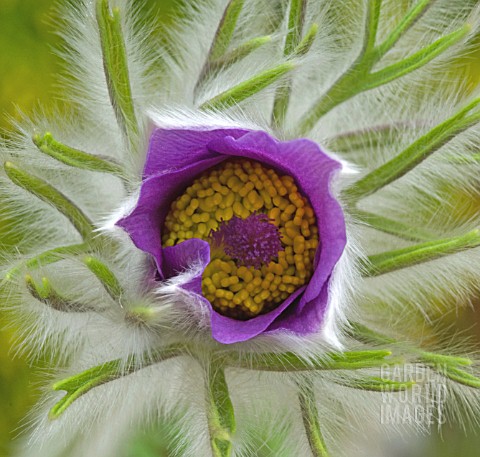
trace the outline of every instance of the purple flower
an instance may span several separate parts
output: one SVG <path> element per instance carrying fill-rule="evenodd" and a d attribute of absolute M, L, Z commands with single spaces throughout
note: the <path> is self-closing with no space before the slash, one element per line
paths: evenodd
<path fill-rule="evenodd" d="M 166 280 L 200 264 L 202 271 L 183 287 L 199 297 L 198 304 L 210 309 L 212 337 L 222 343 L 232 343 L 248 340 L 262 333 L 285 330 L 304 335 L 318 331 L 324 322 L 329 300 L 329 285 L 333 270 L 342 254 L 346 243 L 345 225 L 342 209 L 330 190 L 331 180 L 341 165 L 326 154 L 312 141 L 305 139 L 281 142 L 263 132 L 237 129 L 194 130 L 182 129 L 157 129 L 152 133 L 139 199 L 133 211 L 117 223 L 126 230 L 137 247 L 153 256 L 159 280 Z"/>

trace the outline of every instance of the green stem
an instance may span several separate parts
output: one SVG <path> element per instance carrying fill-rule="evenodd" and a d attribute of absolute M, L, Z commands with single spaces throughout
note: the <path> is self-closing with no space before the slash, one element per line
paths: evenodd
<path fill-rule="evenodd" d="M 335 380 L 335 383 L 347 387 L 360 390 L 375 392 L 399 392 L 407 390 L 413 387 L 417 383 L 414 381 L 395 381 L 377 377 L 368 376 L 357 379 L 350 379 L 346 378 L 341 380 Z"/>
<path fill-rule="evenodd" d="M 96 18 L 99 29 L 105 74 L 111 103 L 116 115 L 117 121 L 130 146 L 134 151 L 139 132 L 139 127 L 136 115 L 129 75 L 127 52 L 122 30 L 120 11 L 118 8 L 110 9 L 109 0 L 97 0 L 96 7 Z"/>
<path fill-rule="evenodd" d="M 345 191 L 345 195 L 353 202 L 361 198 L 367 197 L 392 182 L 403 176 L 458 135 L 476 124 L 480 121 L 480 113 L 476 113 L 468 115 L 469 112 L 480 104 L 480 99 L 477 99 L 442 123 L 438 125 L 413 143 L 402 152 L 383 165 L 369 173 L 358 181 Z"/>
<path fill-rule="evenodd" d="M 431 369 L 439 373 L 443 376 L 453 381 L 464 385 L 471 388 L 480 389 L 480 378 L 464 370 L 463 367 L 467 367 L 472 365 L 472 361 L 470 358 L 451 355 L 438 354 L 410 347 L 406 349 L 418 356 L 418 362 L 425 364 Z M 376 344 L 386 344 L 403 345 L 403 344 L 391 338 L 381 334 L 361 324 L 355 323 L 351 325 L 353 332 L 353 337 L 361 341 Z"/>
<path fill-rule="evenodd" d="M 13 183 L 17 185 L 43 201 L 51 205 L 67 218 L 86 241 L 92 237 L 93 227 L 92 223 L 82 211 L 78 207 L 59 191 L 49 184 L 41 179 L 26 172 L 10 162 L 5 162 L 4 167 L 7 175 Z"/>
<path fill-rule="evenodd" d="M 435 236 L 416 227 L 409 226 L 397 221 L 389 219 L 385 217 L 364 211 L 355 210 L 355 215 L 360 221 L 364 222 L 374 229 L 389 234 L 408 240 L 415 241 L 431 241 Z"/>
<path fill-rule="evenodd" d="M 124 296 L 124 291 L 120 283 L 116 277 L 113 273 L 104 263 L 97 259 L 91 256 L 90 256 L 83 259 L 85 264 L 88 268 L 97 278 L 101 283 L 107 292 L 115 302 L 121 303 Z"/>
<path fill-rule="evenodd" d="M 408 57 L 376 72 L 369 74 L 362 85 L 362 91 L 367 91 L 386 84 L 414 71 L 428 63 L 465 37 L 471 30 L 471 26 L 467 24 L 461 28 L 439 39 L 433 43 Z"/>
<path fill-rule="evenodd" d="M 108 159 L 95 156 L 63 144 L 54 139 L 50 132 L 47 132 L 42 135 L 36 134 L 31 138 L 40 151 L 61 162 L 67 165 L 78 168 L 91 171 L 112 174 L 124 179 L 124 171 L 121 166 Z"/>
<path fill-rule="evenodd" d="M 64 246 L 45 251 L 10 269 L 5 276 L 5 280 L 9 281 L 12 280 L 21 272 L 23 268 L 32 269 L 37 269 L 43 266 L 62 260 L 67 256 L 72 255 L 77 255 L 86 253 L 89 249 L 89 245 L 85 243 L 66 246 Z"/>
<path fill-rule="evenodd" d="M 210 437 L 211 446 L 214 457 L 230 457 L 232 454 L 232 437 L 236 429 L 236 424 L 233 405 L 231 401 L 223 367 L 212 364 L 206 367 L 207 407 L 207 414 Z"/>
<path fill-rule="evenodd" d="M 227 359 L 227 363 L 232 366 L 239 366 L 243 368 L 260 371 L 283 372 L 291 372 L 314 371 L 325 370 L 329 371 L 338 370 L 354 370 L 379 367 L 386 365 L 394 365 L 403 362 L 403 359 L 396 357 L 391 357 L 392 353 L 388 350 L 374 350 L 370 351 L 357 351 L 338 353 L 330 353 L 319 359 L 303 359 L 292 353 L 267 353 L 254 356 L 247 362 Z"/>
<path fill-rule="evenodd" d="M 201 110 L 214 110 L 227 109 L 256 94 L 267 87 L 281 79 L 284 75 L 294 69 L 294 63 L 284 63 L 265 71 L 216 96 L 212 99 L 204 103 L 200 107 Z"/>
<path fill-rule="evenodd" d="M 314 390 L 312 382 L 308 379 L 304 379 L 300 385 L 299 383 L 299 391 L 298 396 L 302 418 L 306 434 L 310 447 L 312 453 L 314 457 L 329 457 L 329 454 L 320 427 L 318 410 L 317 410 Z"/>
<path fill-rule="evenodd" d="M 302 40 L 300 42 L 293 52 L 293 56 L 298 57 L 302 56 L 307 54 L 314 42 L 318 32 L 319 27 L 317 23 L 312 24 Z"/>
<path fill-rule="evenodd" d="M 378 24 L 380 5 L 380 0 L 369 0 L 369 5 L 366 17 L 366 29 L 363 47 L 359 55 L 346 72 L 340 76 L 327 92 L 318 99 L 300 121 L 297 130 L 300 135 L 306 135 L 312 130 L 320 119 L 335 107 L 363 92 L 370 90 L 390 82 L 416 70 L 431 61 L 446 50 L 464 38 L 471 31 L 471 27 L 468 23 L 461 28 L 441 38 L 412 55 L 376 72 L 372 72 L 373 68 L 384 55 L 413 24 L 421 15 L 428 5 L 423 1 L 409 12 L 385 42 L 376 47 L 374 46 Z"/>
<path fill-rule="evenodd" d="M 364 41 L 363 48 L 361 54 L 363 55 L 368 54 L 374 49 L 377 35 L 382 0 L 369 0 L 367 6 L 365 26 L 364 37 Z"/>
<path fill-rule="evenodd" d="M 332 137 L 326 140 L 326 143 L 330 149 L 336 152 L 350 153 L 360 149 L 363 150 L 367 148 L 380 147 L 390 147 L 391 144 L 397 141 L 397 137 L 400 137 L 404 132 L 408 130 L 413 132 L 417 129 L 423 128 L 428 123 L 424 122 L 410 122 L 406 121 L 387 124 L 383 124 L 374 126 L 367 128 L 352 131 L 348 131 Z"/>
<path fill-rule="evenodd" d="M 240 14 L 245 0 L 230 0 L 230 1 L 226 8 L 216 32 L 209 54 L 209 61 L 214 61 L 223 57 L 229 46 L 233 36 L 238 20 Z"/>
<path fill-rule="evenodd" d="M 239 61 L 247 56 L 262 46 L 272 41 L 272 37 L 269 35 L 263 36 L 252 39 L 240 45 L 236 48 L 231 51 L 226 53 L 220 58 L 214 61 L 212 61 L 209 67 L 209 72 L 213 73 L 219 69 L 228 67 Z"/>
<path fill-rule="evenodd" d="M 68 313 L 71 312 L 81 313 L 96 310 L 93 306 L 83 304 L 66 298 L 60 295 L 53 287 L 48 278 L 43 277 L 40 285 L 29 275 L 25 275 L 25 280 L 27 288 L 32 296 L 39 301 L 55 310 Z"/>
<path fill-rule="evenodd" d="M 227 51 L 232 39 L 238 20 L 240 14 L 244 4 L 244 0 L 230 0 L 224 12 L 214 37 L 206 60 L 196 83 L 194 90 L 195 97 L 204 81 L 219 68 L 224 65 L 223 62 L 233 61 L 232 63 L 240 59 L 239 55 L 245 53 L 245 55 L 254 50 L 245 48 L 240 50 L 241 47 L 227 55 Z"/>
<path fill-rule="evenodd" d="M 300 42 L 301 40 L 303 28 L 305 20 L 305 16 L 307 0 L 290 0 L 290 4 L 288 24 L 288 32 L 285 40 L 284 55 L 287 56 L 291 55 Z"/>
<path fill-rule="evenodd" d="M 284 53 L 286 57 L 293 55 L 301 42 L 305 18 L 306 0 L 290 0 L 289 16 L 288 23 L 288 32 L 285 40 Z M 272 116 L 272 121 L 275 126 L 282 127 L 285 121 L 291 94 L 291 81 L 288 81 L 285 85 L 277 89 L 274 101 Z"/>
<path fill-rule="evenodd" d="M 480 246 L 480 230 L 473 230 L 465 235 L 457 237 L 447 238 L 419 244 L 405 248 L 386 252 L 379 254 L 368 256 L 368 262 L 364 267 L 363 273 L 365 277 L 372 277 L 377 276 L 401 269 L 410 267 L 469 249 Z"/>
<path fill-rule="evenodd" d="M 416 4 L 415 4 L 388 36 L 381 45 L 379 45 L 375 52 L 377 60 L 384 56 L 412 26 L 416 23 L 434 2 L 436 0 L 421 0 Z"/>
<path fill-rule="evenodd" d="M 83 372 L 67 378 L 58 382 L 53 385 L 53 390 L 58 391 L 65 390 L 66 394 L 63 398 L 59 400 L 51 410 L 49 416 L 50 419 L 56 419 L 76 400 L 94 388 L 106 383 L 110 382 L 135 372 L 144 367 L 162 362 L 171 358 L 182 356 L 186 353 L 185 348 L 173 345 L 158 351 L 149 357 L 148 361 L 141 364 L 138 364 L 133 361 L 124 366 L 121 360 L 110 361 L 89 369 Z"/>

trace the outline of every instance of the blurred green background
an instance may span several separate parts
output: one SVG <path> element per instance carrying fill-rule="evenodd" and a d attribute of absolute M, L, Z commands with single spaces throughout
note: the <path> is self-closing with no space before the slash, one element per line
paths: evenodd
<path fill-rule="evenodd" d="M 56 76 L 61 68 L 60 60 L 52 51 L 59 43 L 59 39 L 55 34 L 55 16 L 52 9 L 56 3 L 52 0 L 0 0 L 0 128 L 8 129 L 1 133 L 8 136 L 8 130 L 11 126 L 11 118 L 20 118 L 20 111 L 29 114 L 37 105 L 48 109 L 52 102 L 61 95 L 61 90 L 56 84 Z M 19 424 L 37 397 L 38 374 L 28 366 L 25 358 L 13 356 L 10 345 L 13 334 L 10 330 L 2 330 L 0 334 L 0 457 L 8 457 L 12 439 L 19 433 Z M 420 446 L 394 455 L 403 457 L 430 456 L 448 457 L 455 456 L 472 457 L 480 455 L 480 438 L 471 436 L 465 437 L 461 431 L 448 428 L 443 431 L 443 441 L 437 435 L 424 440 Z M 480 77 L 480 38 L 478 50 L 458 61 L 452 70 L 461 72 L 466 78 L 470 91 L 479 85 Z M 152 8 L 158 15 L 158 21 L 167 24 L 183 0 L 139 0 L 139 5 Z M 132 449 L 132 457 L 143 457 L 164 455 L 164 442 L 158 437 L 137 441 Z M 479 320 L 479 313 L 472 310 L 466 310 L 459 317 L 459 326 L 465 328 L 480 341 L 480 324 L 472 328 L 472 323 Z M 0 246 L 9 243 L 2 233 L 2 220 L 0 207 Z M 0 314 L 0 323 L 3 329 L 5 322 Z"/>

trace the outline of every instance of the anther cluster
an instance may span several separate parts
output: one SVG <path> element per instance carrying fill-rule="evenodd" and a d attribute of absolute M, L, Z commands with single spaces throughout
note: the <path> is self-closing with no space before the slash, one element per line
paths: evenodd
<path fill-rule="evenodd" d="M 163 233 L 163 246 L 172 246 L 191 238 L 200 238 L 211 243 L 211 260 L 204 272 L 202 279 L 202 292 L 218 312 L 237 319 L 248 319 L 273 309 L 309 280 L 313 272 L 315 255 L 319 242 L 315 214 L 307 198 L 302 195 L 293 178 L 255 161 L 244 159 L 233 159 L 203 173 L 172 203 L 170 212 L 166 216 Z M 250 241 L 250 246 L 234 246 L 234 239 Z M 254 249 L 259 246 L 269 247 L 257 251 L 258 256 L 245 251 L 249 247 Z M 254 242 L 248 235 L 256 228 L 258 240 Z M 272 252 L 273 245 L 278 247 L 277 252 Z"/>

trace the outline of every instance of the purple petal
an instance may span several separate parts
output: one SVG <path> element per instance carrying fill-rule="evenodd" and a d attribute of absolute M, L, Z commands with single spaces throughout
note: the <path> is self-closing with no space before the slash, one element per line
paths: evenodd
<path fill-rule="evenodd" d="M 162 248 L 161 233 L 164 221 L 172 203 L 177 197 L 193 180 L 199 174 L 223 161 L 225 157 L 220 157 L 215 154 L 211 154 L 212 158 L 197 162 L 186 168 L 179 169 L 163 174 L 157 174 L 146 179 L 142 185 L 137 205 L 131 213 L 118 221 L 117 225 L 125 229 L 129 234 L 135 245 L 140 249 L 151 254 L 154 257 L 161 279 L 169 278 L 163 272 Z"/>
<path fill-rule="evenodd" d="M 163 273 L 166 278 L 171 278 L 195 268 L 198 273 L 187 283 L 181 286 L 185 289 L 200 295 L 202 294 L 202 273 L 210 261 L 210 246 L 206 241 L 196 238 L 192 238 L 174 246 L 163 248 Z"/>
<path fill-rule="evenodd" d="M 229 136 L 235 138 L 239 138 L 249 131 L 245 130 L 237 129 L 198 130 L 176 129 L 169 130 L 165 129 L 156 129 L 151 136 L 150 143 L 144 170 L 144 177 L 148 177 L 159 173 L 164 174 L 169 171 L 190 166 L 200 161 L 211 158 L 212 154 L 207 148 L 207 144 L 211 141 Z"/>
<path fill-rule="evenodd" d="M 276 320 L 272 324 L 266 331 L 274 331 L 280 329 L 287 329 L 298 334 L 309 334 L 318 331 L 324 321 L 324 318 L 328 302 L 329 284 L 327 281 L 324 285 L 319 295 L 307 303 L 303 307 L 297 306 L 290 307 Z"/>
<path fill-rule="evenodd" d="M 300 288 L 292 294 L 276 308 L 268 313 L 255 317 L 246 321 L 242 321 L 234 319 L 221 315 L 213 310 L 211 318 L 212 332 L 212 336 L 218 341 L 225 344 L 229 344 L 248 340 L 264 332 L 275 320 L 294 300 L 298 298 L 305 289 L 305 286 Z"/>

